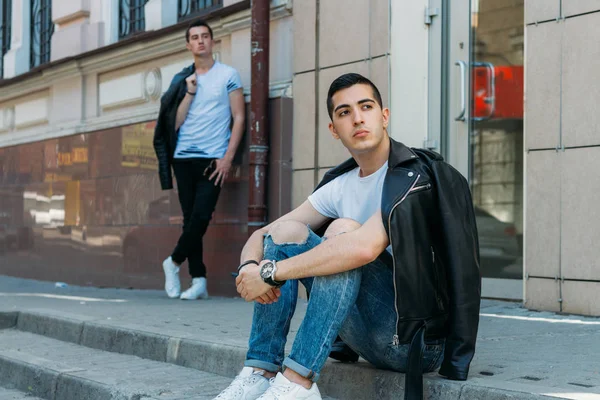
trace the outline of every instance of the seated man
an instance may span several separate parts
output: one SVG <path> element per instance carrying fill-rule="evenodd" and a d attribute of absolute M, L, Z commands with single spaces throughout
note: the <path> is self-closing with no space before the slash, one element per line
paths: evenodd
<path fill-rule="evenodd" d="M 433 152 L 409 148 L 388 137 L 389 109 L 383 108 L 380 93 L 371 81 L 357 74 L 345 74 L 330 85 L 327 101 L 332 135 L 348 149 L 352 158 L 329 172 L 315 191 L 301 206 L 253 234 L 242 251 L 237 288 L 242 297 L 255 304 L 247 358 L 240 375 L 216 398 L 242 400 L 322 399 L 316 382 L 337 336 L 363 358 L 378 368 L 407 373 L 405 399 L 422 399 L 422 373 L 436 370 L 443 363 L 440 373 L 452 379 L 466 379 L 473 353 L 477 331 L 480 296 L 477 235 L 468 185 L 463 177 Z M 308 307 L 288 357 L 284 359 L 285 343 L 296 304 L 299 281 L 309 292 Z M 313 232 L 329 223 L 322 237 Z"/>

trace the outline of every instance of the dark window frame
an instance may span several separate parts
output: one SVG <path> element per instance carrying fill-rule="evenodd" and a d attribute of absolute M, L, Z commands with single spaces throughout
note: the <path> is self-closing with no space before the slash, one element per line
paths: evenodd
<path fill-rule="evenodd" d="M 31 41 L 30 46 L 30 68 L 34 68 L 46 63 L 50 62 L 51 56 L 51 39 L 54 32 L 54 24 L 52 21 L 52 0 L 31 0 L 30 21 L 30 37 Z"/>
<path fill-rule="evenodd" d="M 188 19 L 197 18 L 207 14 L 215 10 L 223 7 L 223 0 L 178 0 L 178 22 L 180 22 Z"/>
<path fill-rule="evenodd" d="M 11 36 L 12 16 L 12 0 L 0 0 L 0 46 L 1 50 L 0 61 L 0 79 L 4 78 L 4 57 L 6 53 L 10 50 Z"/>
<path fill-rule="evenodd" d="M 144 10 L 146 3 L 150 0 L 119 0 L 119 40 L 127 38 L 145 31 L 145 10 Z"/>

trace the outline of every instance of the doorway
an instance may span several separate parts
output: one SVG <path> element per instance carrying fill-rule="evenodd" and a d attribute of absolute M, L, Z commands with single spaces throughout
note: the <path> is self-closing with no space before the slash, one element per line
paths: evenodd
<path fill-rule="evenodd" d="M 453 1 L 431 0 L 434 17 L 430 25 L 429 71 L 430 75 L 428 110 L 429 124 L 428 141 L 429 147 L 439 152 L 469 180 L 478 225 L 483 282 L 482 293 L 483 297 L 521 300 L 523 295 L 523 137 L 524 0 L 487 0 Z"/>

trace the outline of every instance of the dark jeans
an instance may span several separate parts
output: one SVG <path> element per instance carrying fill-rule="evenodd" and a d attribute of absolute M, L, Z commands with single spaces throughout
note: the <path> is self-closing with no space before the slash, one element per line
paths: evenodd
<path fill-rule="evenodd" d="M 206 277 L 206 267 L 203 261 L 203 246 L 202 241 L 214 211 L 220 191 L 220 186 L 214 186 L 214 180 L 209 181 L 210 173 L 204 173 L 207 168 L 213 160 L 209 159 L 187 159 L 185 160 L 174 160 L 173 168 L 177 184 L 179 200 L 183 214 L 183 231 L 171 256 L 173 261 L 178 264 L 183 263 L 187 258 L 190 274 L 193 278 Z"/>

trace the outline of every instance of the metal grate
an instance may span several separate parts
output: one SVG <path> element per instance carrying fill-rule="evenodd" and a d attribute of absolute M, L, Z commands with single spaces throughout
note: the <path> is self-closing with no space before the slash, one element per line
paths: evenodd
<path fill-rule="evenodd" d="M 144 8 L 148 0 L 120 0 L 119 11 L 119 40 L 128 37 L 137 33 L 145 31 L 145 13 Z"/>
<path fill-rule="evenodd" d="M 31 28 L 30 67 L 33 68 L 46 63 L 50 61 L 51 51 L 51 38 L 54 31 L 54 25 L 52 21 L 52 0 L 31 0 Z"/>
<path fill-rule="evenodd" d="M 11 15 L 12 17 L 11 8 L 12 0 L 0 0 L 0 44 L 1 48 L 0 65 L 0 79 L 2 79 L 4 75 L 4 64 L 3 62 L 4 56 L 10 48 L 11 36 Z"/>
<path fill-rule="evenodd" d="M 223 0 L 178 0 L 178 21 L 193 17 L 197 17 L 219 8 L 223 7 Z"/>

